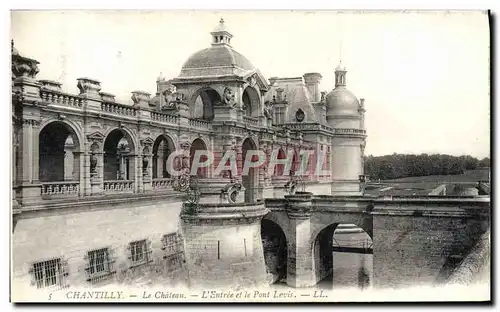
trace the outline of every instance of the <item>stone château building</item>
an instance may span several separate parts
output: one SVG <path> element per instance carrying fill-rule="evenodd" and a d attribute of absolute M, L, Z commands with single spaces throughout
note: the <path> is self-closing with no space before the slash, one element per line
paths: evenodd
<path fill-rule="evenodd" d="M 141 280 L 179 281 L 186 265 L 190 270 L 190 279 L 206 282 L 215 279 L 257 284 L 265 278 L 264 261 L 266 248 L 277 250 L 272 238 L 261 236 L 261 220 L 273 206 L 279 210 L 284 197 L 293 195 L 293 185 L 301 189 L 301 194 L 339 195 L 361 213 L 370 203 L 365 199 L 355 199 L 362 195 L 363 157 L 366 139 L 364 99 L 359 99 L 347 89 L 347 69 L 341 65 L 335 68 L 335 85 L 330 92 L 321 92 L 319 86 L 322 76 L 318 73 L 306 73 L 301 77 L 267 78 L 231 45 L 232 36 L 222 20 L 210 34 L 212 41 L 210 46 L 191 55 L 183 65 L 178 76 L 171 79 L 158 76 L 155 95 L 145 91 L 132 91 L 133 106 L 117 103 L 114 95 L 105 91 L 105 84 L 93 78 L 78 78 L 79 95 L 63 93 L 59 82 L 36 79 L 39 63 L 12 48 L 12 171 L 13 188 L 12 265 L 14 284 L 32 288 L 48 288 L 90 284 L 109 281 L 139 285 Z M 186 209 L 184 193 L 179 191 L 179 178 L 171 176 L 167 168 L 168 155 L 180 149 L 185 152 L 180 165 L 189 167 L 189 159 L 197 150 L 206 150 L 214 154 L 214 165 L 197 171 L 196 201 L 202 208 Z M 276 254 L 289 259 L 287 283 L 294 286 L 312 285 L 316 278 L 309 263 L 311 255 L 299 257 L 303 250 L 299 225 L 290 221 L 290 234 L 285 240 L 295 240 Z M 273 151 L 277 151 L 277 159 L 292 158 L 292 167 L 277 166 L 272 173 L 265 165 L 251 170 L 248 175 L 240 175 L 248 150 L 261 150 L 270 158 Z M 295 171 L 300 163 L 302 151 L 314 151 L 313 155 L 326 155 L 321 172 L 312 170 L 298 182 L 283 173 L 285 169 Z M 238 172 L 236 176 L 224 171 L 217 175 L 214 171 L 224 152 L 236 151 Z M 290 220 L 310 218 L 311 214 L 301 208 L 302 199 L 295 201 L 298 210 L 289 214 Z M 316 234 L 329 222 L 323 218 L 316 224 L 311 221 L 310 230 Z M 316 274 L 329 274 L 320 262 Z M 360 224 L 368 224 L 366 214 L 360 214 Z M 308 166 L 315 166 L 317 156 L 313 156 Z M 372 225 L 363 228 L 372 236 Z M 321 243 L 331 245 L 331 238 Z M 305 240 L 311 234 L 304 232 Z"/>
<path fill-rule="evenodd" d="M 148 196 L 167 196 L 172 203 L 160 213 L 170 220 L 178 220 L 179 209 L 170 208 L 182 203 L 173 187 L 174 179 L 165 168 L 168 155 L 175 150 L 186 149 L 191 154 L 200 149 L 214 152 L 214 166 L 199 170 L 200 202 L 219 203 L 221 190 L 232 181 L 241 183 L 240 200 L 249 203 L 286 194 L 290 176 L 280 175 L 286 166 L 278 165 L 273 175 L 264 167 L 250 170 L 249 175 L 228 176 L 227 171 L 215 176 L 213 170 L 226 150 L 236 150 L 239 171 L 247 150 L 260 149 L 270 157 L 272 151 L 278 151 L 278 160 L 293 156 L 293 167 L 298 165 L 300 152 L 305 149 L 325 155 L 321 174 L 313 170 L 301 180 L 302 187 L 317 194 L 360 195 L 360 177 L 363 173 L 362 159 L 366 136 L 363 104 L 346 87 L 346 69 L 340 66 L 335 69 L 336 86 L 328 94 L 319 91 L 320 73 L 307 73 L 300 77 L 267 79 L 252 63 L 231 46 L 232 35 L 222 20 L 211 33 L 212 41 L 210 46 L 191 55 L 185 62 L 178 76 L 168 80 L 162 76 L 158 77 L 155 95 L 142 91 L 132 91 L 133 106 L 117 103 L 113 94 L 104 91 L 100 81 L 90 78 L 78 78 L 79 94 L 67 94 L 61 91 L 61 83 L 36 79 L 38 62 L 21 54 L 13 47 L 12 53 L 13 117 L 13 199 L 16 218 L 14 228 L 15 238 L 14 255 L 15 271 L 25 277 L 31 262 L 66 254 L 60 250 L 75 240 L 67 231 L 75 231 L 75 235 L 91 235 L 77 240 L 90 245 L 70 248 L 75 254 L 91 248 L 94 240 L 97 246 L 102 237 L 94 228 L 127 227 L 130 212 L 111 209 L 106 215 L 114 214 L 107 226 L 101 225 L 102 213 L 90 211 L 73 218 L 70 224 L 61 225 L 58 215 L 51 219 L 44 216 L 58 207 L 95 200 L 112 202 L 126 194 L 136 199 Z M 129 221 L 141 223 L 144 233 L 159 235 L 169 227 L 158 224 L 157 233 L 147 218 L 159 218 L 154 211 L 147 212 L 143 221 Z M 25 217 L 35 223 L 44 222 L 35 238 L 20 238 L 32 233 L 32 228 L 22 228 Z M 177 222 L 172 222 L 171 232 L 176 233 Z M 46 245 L 34 251 L 31 247 Z M 316 159 L 310 159 L 311 169 Z"/>

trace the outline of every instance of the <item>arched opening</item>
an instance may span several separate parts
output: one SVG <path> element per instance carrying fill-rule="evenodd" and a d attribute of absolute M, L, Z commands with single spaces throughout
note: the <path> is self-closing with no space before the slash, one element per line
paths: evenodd
<path fill-rule="evenodd" d="M 251 87 L 248 87 L 244 89 L 244 91 L 242 97 L 244 114 L 247 116 L 257 117 L 259 116 L 260 98 L 258 93 L 255 89 Z"/>
<path fill-rule="evenodd" d="M 332 224 L 323 229 L 316 238 L 313 247 L 313 253 L 315 268 L 316 280 L 321 288 L 355 287 L 360 288 L 367 288 L 372 284 L 373 274 L 373 261 L 372 240 L 368 234 L 361 228 L 353 224 Z"/>
<path fill-rule="evenodd" d="M 153 174 L 153 179 L 171 178 L 171 170 L 167 167 L 168 163 L 167 160 L 171 153 L 175 151 L 175 147 L 174 143 L 170 137 L 164 135 L 160 135 L 155 141 L 153 147 L 153 168 L 152 166 Z"/>
<path fill-rule="evenodd" d="M 284 174 L 285 164 L 283 164 L 277 163 L 274 167 L 274 176 L 277 177 L 283 177 Z M 277 158 L 277 160 L 281 160 L 286 159 L 286 155 L 283 149 L 281 148 L 279 148 Z"/>
<path fill-rule="evenodd" d="M 248 172 L 242 172 L 242 184 L 245 189 L 245 202 L 249 203 L 255 201 L 255 190 L 257 181 L 256 176 L 256 168 L 249 167 Z M 243 141 L 242 146 L 243 162 L 242 167 L 244 169 L 247 158 L 248 151 L 252 150 L 256 150 L 256 146 L 254 142 L 249 138 L 248 138 Z M 247 160 L 253 162 L 257 161 L 257 155 L 253 155 L 252 159 Z"/>
<path fill-rule="evenodd" d="M 213 108 L 216 104 L 221 102 L 221 98 L 218 92 L 210 88 L 205 88 L 207 89 L 202 89 L 197 92 L 194 97 L 194 105 L 191 106 L 191 114 L 192 118 L 197 119 L 202 119 L 208 121 L 212 121 L 214 117 L 214 112 Z"/>
<path fill-rule="evenodd" d="M 134 180 L 135 161 L 134 154 L 135 149 L 132 140 L 126 132 L 120 129 L 115 129 L 109 133 L 104 142 L 104 162 L 103 160 L 104 168 L 104 181 L 123 180 Z"/>
<path fill-rule="evenodd" d="M 294 150 L 293 152 L 292 161 L 292 165 L 290 171 L 290 175 L 294 175 L 299 171 L 300 167 L 299 155 L 297 150 Z"/>
<path fill-rule="evenodd" d="M 79 148 L 80 144 L 77 137 L 72 128 L 62 122 L 56 121 L 48 124 L 40 131 L 39 138 L 39 180 L 42 182 L 57 182 L 70 181 L 79 182 L 80 174 L 80 152 Z"/>
<path fill-rule="evenodd" d="M 207 150 L 207 148 L 205 144 L 202 139 L 196 138 L 192 143 L 190 149 L 190 168 L 192 168 L 195 155 L 197 150 Z M 208 176 L 208 167 L 199 167 L 195 175 L 199 178 L 207 178 Z M 207 161 L 207 156 L 205 155 L 200 155 L 199 160 L 196 160 L 202 163 Z"/>
<path fill-rule="evenodd" d="M 270 284 L 280 283 L 281 284 L 286 284 L 287 270 L 287 246 L 286 237 L 283 231 L 279 225 L 272 221 L 267 219 L 262 219 L 261 224 L 261 236 L 263 248 L 266 270 L 270 280 Z"/>

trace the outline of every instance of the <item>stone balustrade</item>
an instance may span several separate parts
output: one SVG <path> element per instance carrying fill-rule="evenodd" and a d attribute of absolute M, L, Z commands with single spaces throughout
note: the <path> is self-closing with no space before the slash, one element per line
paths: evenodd
<path fill-rule="evenodd" d="M 190 119 L 189 124 L 190 127 L 198 129 L 211 130 L 212 128 L 211 122 L 199 119 Z"/>
<path fill-rule="evenodd" d="M 104 193 L 114 193 L 133 192 L 134 190 L 134 181 L 132 180 L 114 180 L 110 181 L 104 181 Z"/>
<path fill-rule="evenodd" d="M 41 189 L 41 196 L 47 196 L 62 195 L 73 196 L 78 195 L 79 191 L 79 181 L 63 181 L 61 182 L 43 182 Z"/>
<path fill-rule="evenodd" d="M 153 179 L 152 182 L 152 188 L 156 190 L 157 189 L 171 189 L 173 185 L 174 179 L 172 178 L 160 178 L 156 179 Z"/>
<path fill-rule="evenodd" d="M 109 113 L 119 115 L 135 117 L 137 114 L 137 109 L 134 107 L 116 103 L 104 102 L 105 103 L 101 103 L 101 111 Z"/>
<path fill-rule="evenodd" d="M 349 134 L 364 135 L 366 134 L 366 130 L 361 129 L 343 128 L 335 128 L 334 130 L 335 134 Z"/>
<path fill-rule="evenodd" d="M 71 107 L 82 108 L 83 102 L 81 98 L 73 95 L 67 94 L 57 91 L 45 89 L 40 89 L 40 96 L 44 102 L 49 104 L 63 105 Z"/>
<path fill-rule="evenodd" d="M 259 119 L 255 117 L 247 116 L 243 116 L 243 119 L 244 123 L 255 126 L 258 126 L 259 124 Z"/>
<path fill-rule="evenodd" d="M 178 124 L 179 120 L 179 117 L 173 115 L 165 114 L 157 112 L 151 112 L 151 119 L 155 121 L 173 124 Z"/>

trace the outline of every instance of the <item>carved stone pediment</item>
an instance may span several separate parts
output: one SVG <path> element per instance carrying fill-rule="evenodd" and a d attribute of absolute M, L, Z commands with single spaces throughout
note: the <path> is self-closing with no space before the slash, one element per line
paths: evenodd
<path fill-rule="evenodd" d="M 87 135 L 87 139 L 91 142 L 95 142 L 102 143 L 104 141 L 105 137 L 103 134 L 97 131 L 91 134 Z"/>
<path fill-rule="evenodd" d="M 150 137 L 146 137 L 148 138 L 142 139 L 140 140 L 140 144 L 143 146 L 152 146 L 154 143 L 154 139 L 153 141 Z"/>

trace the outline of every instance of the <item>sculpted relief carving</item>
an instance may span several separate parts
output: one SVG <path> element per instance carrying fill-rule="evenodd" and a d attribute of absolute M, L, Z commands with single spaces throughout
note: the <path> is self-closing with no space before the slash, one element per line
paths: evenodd
<path fill-rule="evenodd" d="M 272 110 L 270 101 L 265 101 L 264 106 L 264 116 L 268 119 L 272 119 Z"/>
<path fill-rule="evenodd" d="M 176 91 L 175 86 L 171 85 L 169 85 L 171 86 L 164 91 L 163 91 L 161 95 L 163 97 L 164 101 L 161 106 L 161 110 L 174 109 L 178 109 L 180 103 L 185 101 L 185 95 Z"/>
<path fill-rule="evenodd" d="M 235 96 L 233 93 L 232 89 L 228 87 L 225 87 L 223 93 L 222 99 L 222 103 L 218 104 L 221 106 L 227 106 L 233 108 L 235 107 L 237 103 L 236 104 Z"/>

